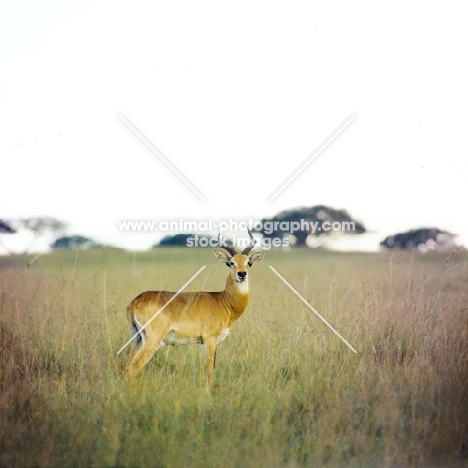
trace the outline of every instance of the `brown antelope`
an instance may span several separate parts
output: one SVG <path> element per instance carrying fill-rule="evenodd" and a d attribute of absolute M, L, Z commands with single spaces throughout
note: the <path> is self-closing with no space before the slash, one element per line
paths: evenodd
<path fill-rule="evenodd" d="M 219 244 L 223 249 L 215 248 L 214 253 L 218 261 L 228 266 L 230 270 L 224 291 L 214 292 L 181 292 L 156 317 L 152 318 L 176 293 L 167 291 L 146 291 L 136 297 L 127 308 L 127 312 L 133 339 L 132 346 L 126 368 L 129 381 L 134 383 L 144 367 L 159 348 L 165 345 L 181 345 L 195 343 L 202 345 L 205 365 L 206 391 L 210 392 L 215 361 L 217 345 L 228 336 L 231 326 L 244 312 L 248 304 L 250 292 L 249 277 L 249 268 L 263 260 L 264 252 L 258 251 L 248 255 L 255 245 L 255 240 L 250 232 L 250 244 L 239 254 L 234 248 L 224 243 L 219 234 Z M 151 319 L 151 323 L 144 325 Z"/>

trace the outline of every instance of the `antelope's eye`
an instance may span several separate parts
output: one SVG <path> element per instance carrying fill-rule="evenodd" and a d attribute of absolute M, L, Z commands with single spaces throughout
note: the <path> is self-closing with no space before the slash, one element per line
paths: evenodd
<path fill-rule="evenodd" d="M 252 266 L 252 262 L 249 261 L 248 264 L 249 268 L 250 267 Z"/>
<path fill-rule="evenodd" d="M 231 267 L 234 266 L 234 262 L 230 261 L 226 263 L 226 265 Z"/>

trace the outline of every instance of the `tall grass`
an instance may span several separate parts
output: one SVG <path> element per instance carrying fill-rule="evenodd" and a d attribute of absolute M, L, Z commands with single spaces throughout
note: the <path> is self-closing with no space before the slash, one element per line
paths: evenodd
<path fill-rule="evenodd" d="M 222 290 L 228 270 L 218 264 L 209 250 L 158 249 L 149 253 L 133 254 L 109 250 L 76 253 L 66 252 L 45 256 L 31 263 L 31 257 L 0 258 L 1 318 L 0 466 L 16 467 L 83 466 L 220 467 L 386 467 L 465 466 L 468 462 L 468 254 L 464 251 L 448 254 L 383 253 L 379 254 L 338 254 L 316 251 L 267 252 L 266 261 L 252 269 L 252 298 L 248 309 L 219 348 L 213 396 L 204 394 L 199 346 L 167 347 L 155 354 L 135 391 L 129 390 L 123 372 L 128 351 L 116 352 L 129 338 L 124 307 L 139 292 L 150 289 L 178 290 L 202 265 L 208 265 L 187 290 Z M 267 267 L 274 266 L 359 352 L 354 355 Z"/>

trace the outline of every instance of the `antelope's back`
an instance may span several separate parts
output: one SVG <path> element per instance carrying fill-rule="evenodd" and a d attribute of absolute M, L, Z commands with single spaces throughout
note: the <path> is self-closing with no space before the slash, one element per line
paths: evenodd
<path fill-rule="evenodd" d="M 163 290 L 161 291 L 146 291 L 137 296 L 131 303 L 129 308 L 132 315 L 137 313 L 140 318 L 145 321 L 149 319 L 170 301 L 163 311 L 163 315 L 169 316 L 175 320 L 189 320 L 206 321 L 218 317 L 227 315 L 227 310 L 220 298 L 221 292 L 190 292 L 180 293 L 174 298 L 177 293 Z"/>

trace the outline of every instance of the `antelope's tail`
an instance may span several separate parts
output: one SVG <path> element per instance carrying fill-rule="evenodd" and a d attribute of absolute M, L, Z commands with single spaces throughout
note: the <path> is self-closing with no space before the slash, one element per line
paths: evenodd
<path fill-rule="evenodd" d="M 129 321 L 131 336 L 133 339 L 133 345 L 137 348 L 141 347 L 145 343 L 146 333 L 144 329 L 142 324 L 138 321 L 137 314 L 137 310 L 133 309 L 130 304 L 127 308 L 127 313 Z"/>

